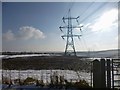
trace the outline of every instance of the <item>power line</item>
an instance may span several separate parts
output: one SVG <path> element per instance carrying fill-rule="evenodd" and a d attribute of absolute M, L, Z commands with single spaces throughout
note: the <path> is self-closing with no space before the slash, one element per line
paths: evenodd
<path fill-rule="evenodd" d="M 72 9 L 74 4 L 73 2 L 69 7 L 69 9 Z M 86 48 L 88 49 L 86 43 L 84 39 L 83 41 L 84 43 Z M 87 9 L 93 5 L 93 4 L 94 3 L 90 4 L 91 5 L 87 7 Z"/>
<path fill-rule="evenodd" d="M 90 17 L 100 10 L 103 6 L 107 4 L 109 2 L 104 2 L 103 4 L 98 7 L 93 11 L 85 18 L 84 18 L 80 21 L 83 22 L 85 21 Z M 96 3 L 94 2 L 92 2 L 87 8 L 83 14 L 80 16 L 83 16 L 90 8 L 91 7 Z M 71 2 L 73 3 L 70 3 L 68 9 L 72 9 L 75 4 L 75 2 Z M 88 49 L 88 48 L 84 39 L 83 37 L 83 41 L 84 43 L 86 48 Z M 88 33 L 85 35 L 89 34 L 88 35 L 92 34 L 96 34 L 92 32 L 89 33 Z"/>
<path fill-rule="evenodd" d="M 73 7 L 75 3 L 76 2 L 70 2 L 71 4 L 69 7 L 69 8 L 71 11 Z"/>
<path fill-rule="evenodd" d="M 67 2 L 69 3 L 66 10 L 65 11 L 63 15 L 63 17 L 67 17 L 69 9 L 71 10 L 73 7 L 75 2 Z M 67 24 L 63 22 L 62 21 L 60 25 L 61 27 L 63 23 L 65 24 Z"/>
<path fill-rule="evenodd" d="M 72 38 L 76 37 L 80 38 L 82 36 L 80 35 L 73 34 L 73 29 L 76 28 L 80 28 L 81 30 L 81 26 L 77 27 L 79 26 L 76 26 L 72 25 L 72 20 L 74 20 L 79 21 L 77 20 L 79 17 L 74 18 L 76 17 L 71 17 L 71 10 L 69 9 L 68 13 L 68 17 L 63 17 L 62 19 L 64 23 L 67 22 L 67 25 L 65 26 L 61 26 L 59 27 L 62 32 L 62 29 L 67 29 L 67 34 L 65 34 L 60 37 L 64 38 L 62 39 L 67 38 L 65 51 L 65 55 L 68 56 L 72 56 L 70 55 L 75 56 L 76 56 L 76 53 L 74 43 L 74 39 Z"/>
<path fill-rule="evenodd" d="M 88 19 L 90 17 L 100 10 L 100 8 L 104 6 L 104 5 L 108 3 L 109 2 L 104 2 L 104 4 L 103 4 L 98 7 L 93 11 L 85 18 L 81 21 L 80 22 L 82 23 Z"/>
<path fill-rule="evenodd" d="M 91 2 L 91 4 L 85 9 L 87 10 L 82 11 L 85 13 L 80 14 L 81 17 L 87 12 L 89 8 L 93 6 L 95 2 Z"/>
<path fill-rule="evenodd" d="M 95 33 L 91 32 L 83 35 L 91 35 L 91 34 L 96 34 L 98 31 L 95 31 Z M 95 11 L 95 13 L 90 16 L 94 15 L 96 12 L 98 12 L 100 9 L 98 11 Z M 87 18 L 85 20 L 82 20 L 83 22 L 88 19 Z M 97 18 L 97 16 L 93 18 Z M 105 3 L 104 5 L 108 3 Z M 115 5 L 116 5 L 116 2 Z M 115 7 L 116 7 L 116 6 Z M 100 8 L 100 7 L 99 7 Z M 88 18 L 89 18 L 89 17 Z"/>

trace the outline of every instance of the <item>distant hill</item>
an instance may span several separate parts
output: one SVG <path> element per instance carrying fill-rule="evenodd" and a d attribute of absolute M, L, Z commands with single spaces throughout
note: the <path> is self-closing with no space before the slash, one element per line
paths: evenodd
<path fill-rule="evenodd" d="M 100 51 L 96 51 L 82 52 L 77 52 L 77 55 L 80 56 L 84 56 L 94 58 L 118 58 L 118 54 L 119 54 L 118 51 L 119 53 L 120 49 L 118 50 L 119 49 L 116 49 L 112 50 L 108 50 Z M 120 56 L 120 55 L 119 55 L 119 56 Z"/>

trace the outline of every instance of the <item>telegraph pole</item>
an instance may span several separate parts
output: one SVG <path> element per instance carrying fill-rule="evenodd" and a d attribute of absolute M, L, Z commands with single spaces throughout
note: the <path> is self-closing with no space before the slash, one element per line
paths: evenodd
<path fill-rule="evenodd" d="M 78 37 L 79 40 L 82 35 L 79 35 L 73 34 L 73 29 L 78 28 L 79 28 L 81 32 L 81 27 L 82 27 L 84 26 L 79 26 L 79 21 L 78 23 L 79 16 L 75 18 L 73 17 L 71 17 L 71 10 L 69 9 L 68 13 L 68 17 L 63 17 L 62 19 L 65 24 L 67 21 L 67 25 L 65 26 L 61 26 L 59 27 L 62 32 L 64 30 L 62 29 L 67 29 L 67 34 L 65 34 L 61 36 L 63 39 L 66 38 L 66 43 L 65 54 L 64 52 L 65 56 L 76 56 L 76 52 L 74 42 L 74 37 Z M 74 26 L 72 23 L 72 20 L 76 20 L 76 21 L 78 24 L 78 26 Z"/>

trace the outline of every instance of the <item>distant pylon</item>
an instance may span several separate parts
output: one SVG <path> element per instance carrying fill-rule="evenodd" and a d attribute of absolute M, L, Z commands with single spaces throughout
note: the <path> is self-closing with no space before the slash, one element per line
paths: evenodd
<path fill-rule="evenodd" d="M 66 37 L 67 40 L 66 45 L 65 52 L 65 56 L 76 56 L 76 53 L 74 43 L 74 37 L 78 37 L 79 40 L 82 35 L 79 35 L 73 34 L 73 29 L 78 28 L 80 28 L 80 32 L 81 31 L 81 27 L 82 27 L 84 26 L 79 26 L 79 21 L 78 23 L 79 16 L 75 18 L 73 17 L 71 17 L 71 10 L 69 9 L 68 13 L 68 17 L 63 17 L 62 19 L 65 24 L 67 20 L 67 25 L 65 26 L 61 26 L 59 27 L 62 32 L 62 29 L 67 29 L 67 34 L 62 35 L 61 37 L 64 39 Z M 72 24 L 72 20 L 76 20 L 76 21 L 78 24 L 78 26 L 73 26 Z"/>

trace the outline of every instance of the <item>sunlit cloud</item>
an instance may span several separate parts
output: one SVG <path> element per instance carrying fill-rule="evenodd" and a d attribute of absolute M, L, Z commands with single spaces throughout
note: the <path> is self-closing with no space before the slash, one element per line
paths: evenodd
<path fill-rule="evenodd" d="M 99 18 L 94 21 L 96 22 L 92 24 L 88 27 L 93 31 L 102 31 L 111 30 L 112 27 L 116 27 L 118 22 L 117 23 L 118 17 L 118 10 L 117 9 L 113 9 L 104 13 L 103 14 L 103 15 L 99 17 Z"/>
<path fill-rule="evenodd" d="M 3 34 L 3 40 L 11 41 L 12 40 L 20 39 L 24 40 L 33 39 L 41 39 L 45 38 L 45 36 L 43 32 L 38 29 L 35 28 L 30 26 L 23 26 L 22 28 L 21 26 L 16 34 L 14 33 L 10 30 Z"/>
<path fill-rule="evenodd" d="M 21 27 L 19 31 L 18 38 L 21 38 L 26 40 L 29 39 L 33 38 L 36 39 L 40 39 L 45 38 L 45 36 L 41 30 L 40 32 L 40 30 L 30 26 L 23 26 L 25 27 Z"/>

